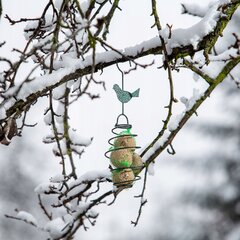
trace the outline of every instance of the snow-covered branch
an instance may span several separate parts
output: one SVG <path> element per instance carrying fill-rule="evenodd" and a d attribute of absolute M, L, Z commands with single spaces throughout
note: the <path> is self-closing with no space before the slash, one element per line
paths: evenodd
<path fill-rule="evenodd" d="M 134 224 L 137 225 L 142 212 L 142 208 L 147 201 L 144 194 L 147 186 L 147 172 L 151 174 L 154 161 L 166 148 L 169 154 L 176 154 L 172 143 L 178 133 L 220 83 L 230 75 L 234 79 L 239 72 L 234 72 L 240 61 L 240 43 L 238 33 L 234 31 L 230 33 L 232 40 L 220 48 L 216 44 L 225 33 L 224 31 L 240 4 L 240 0 L 220 0 L 204 8 L 199 9 L 195 6 L 188 4 L 183 5 L 184 13 L 202 17 L 197 24 L 185 29 L 176 29 L 168 25 L 166 29 L 162 28 L 156 0 L 152 0 L 152 12 L 154 24 L 157 28 L 157 36 L 130 47 L 118 49 L 108 42 L 108 37 L 111 33 L 111 25 L 117 11 L 125 11 L 120 8 L 120 1 L 96 0 L 82 2 L 75 0 L 49 0 L 40 17 L 26 19 L 14 20 L 7 15 L 6 17 L 11 25 L 27 22 L 24 32 L 26 44 L 23 50 L 14 49 L 19 58 L 14 62 L 4 57 L 0 57 L 0 62 L 5 68 L 0 74 L 0 144 L 9 145 L 13 137 L 21 134 L 24 127 L 31 126 L 26 124 L 25 119 L 32 105 L 36 103 L 41 98 L 45 96 L 48 100 L 44 115 L 44 121 L 50 132 L 43 139 L 44 143 L 53 145 L 54 156 L 60 160 L 61 172 L 54 176 L 48 181 L 36 187 L 40 208 L 47 219 L 46 223 L 40 226 L 33 216 L 21 210 L 16 216 L 6 216 L 17 220 L 24 221 L 40 230 L 48 232 L 52 239 L 71 239 L 80 227 L 87 229 L 87 222 L 94 226 L 98 213 L 94 208 L 101 204 L 111 204 L 122 190 L 133 185 L 116 178 L 118 173 L 131 174 L 131 183 L 137 178 L 140 171 L 145 170 L 145 175 L 142 192 L 139 196 L 141 200 L 138 217 Z M 99 96 L 91 92 L 91 86 L 97 84 L 105 88 L 104 81 L 98 81 L 96 72 L 103 71 L 108 67 L 116 65 L 123 76 L 118 64 L 128 62 L 132 64 L 127 73 L 152 66 L 157 57 L 161 58 L 161 66 L 167 71 L 169 84 L 167 113 L 159 127 L 156 136 L 142 152 L 140 156 L 132 150 L 132 146 L 126 146 L 124 160 L 129 157 L 131 162 L 128 167 L 122 166 L 115 169 L 111 167 L 104 171 L 94 171 L 78 176 L 76 169 L 76 157 L 81 158 L 84 151 L 92 142 L 92 137 L 84 137 L 79 135 L 78 131 L 71 126 L 70 119 L 70 106 L 85 94 L 93 100 Z M 193 88 L 193 96 L 179 98 L 185 106 L 185 110 L 177 114 L 173 114 L 174 104 L 179 101 L 175 98 L 173 72 L 185 67 L 198 75 L 208 84 L 204 92 Z M 34 65 L 25 76 L 19 78 L 20 72 L 30 61 Z M 144 56 L 152 56 L 152 63 L 141 64 L 137 61 Z M 133 157 L 138 158 L 139 164 L 136 168 L 133 164 Z M 117 137 L 129 137 L 128 133 Z"/>
<path fill-rule="evenodd" d="M 147 166 L 156 159 L 156 157 L 170 145 L 177 134 L 181 129 L 197 110 L 201 105 L 211 94 L 214 90 L 226 77 L 240 62 L 240 56 L 238 56 L 238 57 L 228 62 L 221 71 L 215 79 L 212 79 L 212 84 L 208 87 L 204 93 L 200 94 L 194 95 L 190 106 L 186 104 L 186 109 L 182 114 L 178 115 L 179 117 L 175 119 L 174 126 L 175 127 L 170 127 L 169 131 L 164 133 L 166 134 L 164 135 L 156 138 L 154 142 L 150 144 L 148 148 L 146 148 L 150 151 L 145 151 L 141 156 L 144 160 Z"/>
<path fill-rule="evenodd" d="M 43 76 L 34 78 L 32 81 L 20 83 L 20 85 L 12 86 L 5 91 L 2 95 L 5 99 L 0 105 L 0 123 L 4 122 L 6 118 L 16 113 L 18 109 L 18 114 L 35 102 L 38 98 L 46 95 L 49 91 L 54 89 L 63 84 L 72 80 L 80 78 L 91 73 L 93 63 L 90 55 L 83 60 L 76 57 L 66 57 L 55 61 L 54 65 L 58 66 L 59 69 L 55 70 L 51 73 L 47 73 Z M 164 30 L 162 36 L 166 39 L 167 43 L 166 42 L 169 60 L 176 59 L 189 55 L 192 56 L 197 52 L 203 50 L 208 53 L 212 48 L 224 29 L 227 23 L 231 18 L 239 4 L 239 1 L 221 1 L 212 6 L 212 7 L 201 21 L 188 29 L 178 29 L 172 30 L 171 39 L 167 39 L 168 35 Z M 96 54 L 95 59 L 95 72 L 118 63 L 129 61 L 151 54 L 161 54 L 162 48 L 158 36 L 131 47 L 116 51 L 112 50 Z"/>

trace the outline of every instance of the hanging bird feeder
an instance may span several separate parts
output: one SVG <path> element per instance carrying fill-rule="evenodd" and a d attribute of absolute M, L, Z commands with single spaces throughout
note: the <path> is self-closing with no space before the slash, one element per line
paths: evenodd
<path fill-rule="evenodd" d="M 110 160 L 111 164 L 112 178 L 113 182 L 116 187 L 122 187 L 127 188 L 132 187 L 133 182 L 140 179 L 138 175 L 142 168 L 143 164 L 141 157 L 134 151 L 140 147 L 136 145 L 136 140 L 137 134 L 131 133 L 132 126 L 129 122 L 127 115 L 124 112 L 124 104 L 130 101 L 134 97 L 139 97 L 139 93 L 140 89 L 138 89 L 132 93 L 124 90 L 124 76 L 122 72 L 122 89 L 115 83 L 113 87 L 117 95 L 118 100 L 122 103 L 122 113 L 118 115 L 115 126 L 112 130 L 114 136 L 107 141 L 111 146 L 105 155 Z"/>

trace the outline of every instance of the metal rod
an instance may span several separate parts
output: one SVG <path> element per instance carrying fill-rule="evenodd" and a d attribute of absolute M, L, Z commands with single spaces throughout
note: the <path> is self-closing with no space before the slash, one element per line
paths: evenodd
<path fill-rule="evenodd" d="M 124 103 L 122 103 L 122 114 L 124 114 Z"/>
<path fill-rule="evenodd" d="M 122 70 L 121 74 L 122 72 L 122 89 L 124 92 L 124 73 Z M 124 103 L 122 103 L 122 114 L 124 114 Z"/>

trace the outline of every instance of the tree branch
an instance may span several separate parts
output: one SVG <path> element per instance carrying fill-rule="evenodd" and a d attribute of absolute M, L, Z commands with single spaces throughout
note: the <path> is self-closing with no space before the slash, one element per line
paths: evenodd
<path fill-rule="evenodd" d="M 178 47 L 173 47 L 168 55 L 168 60 L 171 61 L 171 60 L 190 55 L 193 56 L 197 52 L 203 50 L 207 53 L 209 52 L 219 37 L 222 33 L 227 24 L 236 10 L 240 3 L 240 0 L 232 0 L 231 2 L 221 7 L 220 11 L 225 14 L 221 14 L 219 18 L 213 31 L 204 36 L 195 49 L 192 44 L 188 44 L 184 46 Z M 71 80 L 79 78 L 92 72 L 92 63 L 88 59 L 82 62 L 85 67 L 81 68 L 76 68 L 74 71 L 70 70 L 62 77 L 57 79 L 55 83 L 31 94 L 24 99 L 26 100 L 21 99 L 15 102 L 10 108 L 6 109 L 6 117 L 0 120 L 0 124 L 4 122 L 6 118 L 14 114 L 20 115 L 22 111 L 23 112 L 25 108 L 31 106 L 38 98 L 43 96 L 53 89 Z M 129 61 L 129 59 L 135 59 L 152 54 L 162 54 L 162 47 L 159 43 L 159 38 L 155 37 L 147 42 L 144 42 L 135 46 L 134 48 L 128 48 L 124 50 L 126 51 L 119 50 L 124 56 L 115 53 L 114 57 L 106 59 L 102 62 L 101 59 L 105 54 L 97 54 L 96 59 L 95 72 L 117 63 Z M 5 103 L 9 100 L 4 100 L 0 105 L 0 109 Z M 56 75 L 58 71 L 49 74 L 49 77 Z M 147 45 L 150 47 L 143 47 Z M 172 32 L 174 35 L 174 30 Z M 131 52 L 134 51 L 134 54 Z"/>
<path fill-rule="evenodd" d="M 2 1 L 0 0 L 0 17 L 1 19 L 2 11 Z"/>
<path fill-rule="evenodd" d="M 234 67 L 236 67 L 240 62 L 240 56 L 228 62 L 222 70 L 218 75 L 215 80 L 207 89 L 204 93 L 202 97 L 197 101 L 196 102 L 189 111 L 186 111 L 181 120 L 179 123 L 178 127 L 170 133 L 169 137 L 167 139 L 163 144 L 159 146 L 154 145 L 149 149 L 153 148 L 154 152 L 148 157 L 145 163 L 146 168 L 150 163 L 154 161 L 158 155 L 162 152 L 170 145 L 177 134 L 180 130 L 186 123 L 201 105 L 210 95 L 215 88 L 224 80 Z M 143 157 L 146 152 L 145 152 L 140 156 Z"/>

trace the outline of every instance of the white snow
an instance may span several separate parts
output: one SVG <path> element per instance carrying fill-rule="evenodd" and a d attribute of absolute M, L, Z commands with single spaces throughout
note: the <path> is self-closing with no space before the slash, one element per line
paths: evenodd
<path fill-rule="evenodd" d="M 161 44 L 160 40 L 158 36 L 157 36 L 153 38 L 136 45 L 131 47 L 125 48 L 123 52 L 122 50 L 122 54 L 129 56 L 135 56 L 142 51 L 161 46 Z"/>
<path fill-rule="evenodd" d="M 168 53 L 171 53 L 173 48 L 187 45 L 192 44 L 195 49 L 201 40 L 201 39 L 208 34 L 213 30 L 220 16 L 220 11 L 217 10 L 219 6 L 224 3 L 228 3 L 230 1 L 219 1 L 214 4 L 203 18 L 196 24 L 189 28 L 185 29 L 178 29 L 172 30 L 172 38 L 168 40 L 168 30 L 162 30 L 167 46 Z M 84 61 L 77 59 L 70 55 L 63 56 L 63 59 L 58 61 L 63 67 L 50 74 L 46 74 L 42 76 L 36 78 L 30 82 L 24 84 L 17 97 L 19 99 L 25 100 L 29 95 L 35 92 L 40 91 L 49 87 L 56 84 L 68 75 L 76 71 L 76 70 L 80 70 L 88 66 L 92 65 L 92 56 L 90 55 L 86 57 Z M 143 50 L 147 50 L 151 48 L 159 47 L 161 44 L 158 36 L 146 41 L 132 47 L 126 48 L 123 50 L 117 50 L 124 55 L 130 56 L 134 57 Z M 103 62 L 111 62 L 122 56 L 120 54 L 111 50 L 105 52 L 96 54 L 96 64 Z M 7 97 L 11 97 L 17 89 L 18 91 L 19 85 L 16 84 L 16 86 L 11 88 L 4 95 Z M 83 11 L 89 5 L 89 1 L 81 4 L 83 7 Z M 58 99 L 62 94 L 61 90 L 60 92 L 61 93 L 57 92 L 55 97 Z M 58 63 L 56 62 L 55 61 L 54 65 Z M 59 3 L 62 1 L 58 1 L 58 5 Z"/>
<path fill-rule="evenodd" d="M 87 185 L 86 184 L 82 184 L 79 186 L 75 187 L 70 191 L 68 192 L 67 196 L 65 196 L 61 198 L 61 202 L 62 202 L 66 199 L 72 196 L 76 196 L 77 195 L 81 192 L 85 190 Z M 76 207 L 73 209 L 76 210 Z"/>
<path fill-rule="evenodd" d="M 142 158 L 143 162 L 146 162 L 150 156 L 154 154 L 155 153 L 155 149 L 154 146 L 150 148 L 147 152 Z"/>
<path fill-rule="evenodd" d="M 58 100 L 63 98 L 65 94 L 66 88 L 66 84 L 63 84 L 55 88 L 52 92 L 53 99 Z"/>
<path fill-rule="evenodd" d="M 44 18 L 45 22 L 44 27 L 45 31 L 51 31 L 54 25 L 53 24 L 55 20 L 56 22 L 56 20 L 55 16 L 54 18 L 52 14 L 45 14 L 45 20 Z"/>
<path fill-rule="evenodd" d="M 202 97 L 203 93 L 199 93 L 201 92 L 199 90 L 194 88 L 193 90 L 193 94 L 189 99 L 185 97 L 181 97 L 180 99 L 182 103 L 183 102 L 185 106 L 185 110 L 179 114 L 172 116 L 168 126 L 168 131 L 165 131 L 164 135 L 155 143 L 143 157 L 143 162 L 146 162 L 149 158 L 149 157 L 155 153 L 155 151 L 164 145 L 168 139 L 171 132 L 177 129 L 179 125 L 180 122 L 186 113 L 186 112 L 190 110 L 196 102 L 198 100 Z"/>
<path fill-rule="evenodd" d="M 154 167 L 155 164 L 153 162 L 149 164 L 147 170 L 149 175 L 153 176 L 155 174 Z"/>
<path fill-rule="evenodd" d="M 80 136 L 78 132 L 76 130 L 70 129 L 69 130 L 69 136 L 73 144 L 73 145 L 82 146 L 89 146 L 91 144 L 92 140 L 92 138 Z"/>
<path fill-rule="evenodd" d="M 55 220 L 50 221 L 45 225 L 44 229 L 45 231 L 49 232 L 50 236 L 54 239 L 54 238 L 58 238 L 62 236 L 68 229 L 68 223 L 65 223 L 63 219 L 59 217 L 60 218 L 53 219 Z"/>
<path fill-rule="evenodd" d="M 64 156 L 65 155 L 67 154 L 67 150 L 66 143 L 65 139 L 64 139 L 60 141 L 60 144 L 61 152 Z M 57 143 L 54 144 L 52 149 L 54 154 L 56 155 L 60 155 L 60 153 Z"/>
<path fill-rule="evenodd" d="M 33 34 L 34 30 L 38 27 L 39 21 L 37 20 L 33 21 L 31 21 L 27 23 L 25 28 L 24 29 L 24 36 L 26 40 L 29 40 L 30 36 Z"/>
<path fill-rule="evenodd" d="M 187 104 L 186 107 L 186 111 L 189 111 L 194 105 L 203 95 L 203 93 L 200 93 L 199 89 L 194 88 L 193 90 L 193 94 L 191 98 L 189 99 Z"/>
<path fill-rule="evenodd" d="M 64 118 L 63 118 L 65 110 L 65 105 L 61 102 L 59 101 L 57 105 L 57 109 L 55 110 L 56 116 L 55 118 L 57 123 L 60 125 L 57 125 L 61 128 L 63 128 L 62 123 L 64 122 Z"/>
<path fill-rule="evenodd" d="M 161 138 L 153 145 L 143 157 L 142 159 L 144 163 L 145 162 L 149 159 L 150 156 L 154 154 L 156 150 L 163 146 L 168 139 L 168 138 L 171 133 L 171 132 L 166 130 Z"/>
<path fill-rule="evenodd" d="M 95 218 L 100 214 L 98 212 L 92 209 L 90 209 L 87 214 L 90 218 L 91 217 Z"/>
<path fill-rule="evenodd" d="M 0 107 L 0 119 L 2 119 L 6 118 L 6 111 L 4 107 Z"/>
<path fill-rule="evenodd" d="M 98 3 L 102 4 L 105 0 L 97 0 Z"/>
<path fill-rule="evenodd" d="M 183 117 L 185 113 L 183 112 L 179 114 L 178 114 L 175 116 L 173 116 L 169 124 L 168 129 L 168 130 L 172 132 L 173 131 L 177 129 L 179 125 L 179 124 Z"/>
<path fill-rule="evenodd" d="M 83 149 L 83 147 L 85 147 L 89 146 L 92 142 L 92 138 L 90 137 L 86 137 L 80 136 L 79 132 L 75 129 L 69 128 L 68 131 L 69 137 L 71 140 L 71 148 L 77 152 L 77 153 L 81 153 Z M 63 121 L 64 123 L 64 118 L 63 118 L 65 110 L 65 106 L 62 102 L 58 102 L 57 108 L 55 111 L 56 116 L 55 117 L 57 130 L 59 134 L 64 134 L 64 126 Z M 66 139 L 64 138 L 59 141 L 59 142 L 63 156 L 67 154 Z M 43 138 L 43 142 L 46 143 L 54 143 L 55 141 L 54 142 L 55 137 L 53 133 L 47 135 Z M 44 120 L 45 124 L 50 125 L 52 120 L 51 112 L 50 111 L 45 115 Z M 58 145 L 56 142 L 53 146 L 53 152 L 56 156 L 60 154 L 59 150 Z"/>
<path fill-rule="evenodd" d="M 79 1 L 81 6 L 81 10 L 83 11 L 84 14 L 88 9 L 91 1 L 89 0 L 85 1 Z"/>
<path fill-rule="evenodd" d="M 71 88 L 75 83 L 77 81 L 74 80 L 70 80 L 72 81 L 68 81 L 66 84 L 66 87 L 70 89 L 71 89 Z"/>
<path fill-rule="evenodd" d="M 61 7 L 63 0 L 55 0 L 55 6 L 57 10 L 58 8 L 58 11 Z"/>
<path fill-rule="evenodd" d="M 224 61 L 224 62 L 228 60 L 232 60 L 231 59 L 239 56 L 238 51 L 239 50 L 235 48 L 232 48 L 228 49 L 222 53 L 217 55 L 209 55 L 209 60 L 212 61 Z"/>
<path fill-rule="evenodd" d="M 200 77 L 198 74 L 194 73 L 193 74 L 193 78 L 195 82 L 199 82 L 197 81 L 201 78 Z"/>
<path fill-rule="evenodd" d="M 47 192 L 52 188 L 56 188 L 56 186 L 52 183 L 46 182 L 48 183 L 42 183 L 37 186 L 34 190 L 37 194 L 41 194 Z"/>
<path fill-rule="evenodd" d="M 20 211 L 18 212 L 16 217 L 22 220 L 35 225 L 36 227 L 37 225 L 37 220 L 29 213 L 24 211 Z"/>
<path fill-rule="evenodd" d="M 204 65 L 201 70 L 210 77 L 214 79 L 217 77 L 225 65 L 225 63 L 220 61 L 216 62 L 212 62 L 208 65 Z"/>
<path fill-rule="evenodd" d="M 172 38 L 167 41 L 167 47 L 168 53 L 171 53 L 173 48 L 177 47 L 184 46 L 191 44 L 194 48 L 195 49 L 197 48 L 198 44 L 203 38 L 205 36 L 209 34 L 214 28 L 215 27 L 220 16 L 220 12 L 216 10 L 218 9 L 219 3 L 218 3 L 213 6 L 201 20 L 196 24 L 189 28 L 185 29 L 177 29 L 172 31 Z M 169 38 L 167 37 L 169 36 L 164 36 L 165 39 Z"/>
<path fill-rule="evenodd" d="M 193 95 L 188 99 L 187 97 L 181 97 L 180 100 L 185 106 L 185 110 L 181 113 L 175 116 L 171 119 L 168 127 L 169 131 L 173 131 L 176 130 L 179 125 L 180 122 L 184 116 L 187 111 L 191 110 L 194 105 L 203 95 L 203 93 L 200 93 L 199 89 L 195 89 L 194 87 L 193 91 Z"/>
<path fill-rule="evenodd" d="M 108 169 L 100 171 L 95 170 L 97 171 L 89 171 L 82 175 L 82 176 L 71 183 L 69 184 L 69 188 L 73 187 L 80 184 L 88 181 L 92 181 L 103 178 L 110 178 L 111 176 L 111 171 Z"/>
<path fill-rule="evenodd" d="M 141 204 L 148 202 L 147 201 L 147 199 L 143 197 L 141 199 Z"/>
<path fill-rule="evenodd" d="M 165 132 L 161 138 L 160 137 L 159 141 L 156 142 L 155 146 L 163 146 L 168 139 L 170 134 L 170 132 L 169 131 L 165 131 Z"/>
<path fill-rule="evenodd" d="M 79 215 L 85 212 L 86 212 L 90 205 L 90 202 L 84 202 L 80 201 L 77 206 L 76 209 L 76 211 L 73 215 L 73 217 L 77 218 Z"/>
<path fill-rule="evenodd" d="M 55 137 L 53 133 L 51 133 L 47 135 L 43 138 L 42 142 L 43 141 L 45 143 L 51 143 L 55 142 L 54 138 L 55 140 Z"/>
<path fill-rule="evenodd" d="M 72 91 L 73 91 L 74 94 L 78 94 L 82 92 L 81 91 L 82 78 L 78 79 L 78 80 L 74 82 Z"/>
<path fill-rule="evenodd" d="M 200 93 L 199 89 L 195 89 L 194 87 L 193 91 L 193 95 L 188 99 L 189 98 L 182 96 L 184 97 L 180 97 L 180 101 L 184 104 L 186 108 L 184 112 L 182 113 L 185 114 L 185 112 L 190 110 L 194 105 L 196 102 L 197 101 L 203 96 L 203 93 L 200 94 Z"/>
<path fill-rule="evenodd" d="M 229 57 L 228 52 L 229 54 L 232 50 L 229 51 L 229 50 L 224 53 L 217 56 L 209 55 L 210 63 L 211 64 L 206 65 L 206 60 L 204 56 L 203 55 L 203 51 L 200 51 L 196 53 L 192 60 L 190 57 L 186 57 L 186 58 L 189 62 L 194 64 L 196 68 L 197 67 L 200 68 L 201 71 L 213 79 L 216 78 L 221 71 L 222 69 L 225 65 L 224 59 L 229 59 Z M 233 52 L 234 54 L 234 51 Z"/>
<path fill-rule="evenodd" d="M 58 174 L 50 178 L 50 182 L 55 183 L 59 183 L 64 181 L 65 179 L 65 178 L 62 174 Z"/>
<path fill-rule="evenodd" d="M 208 10 L 209 10 L 209 6 L 210 8 L 212 4 L 208 6 L 204 6 L 197 4 L 190 3 L 186 2 L 187 3 L 183 3 L 184 6 L 190 14 L 195 15 L 200 17 L 204 17 Z M 183 10 L 182 8 L 182 14 L 183 12 L 184 8 Z"/>
<path fill-rule="evenodd" d="M 52 121 L 52 115 L 50 111 L 48 111 L 48 112 L 44 117 L 44 123 L 47 125 L 51 125 Z"/>

